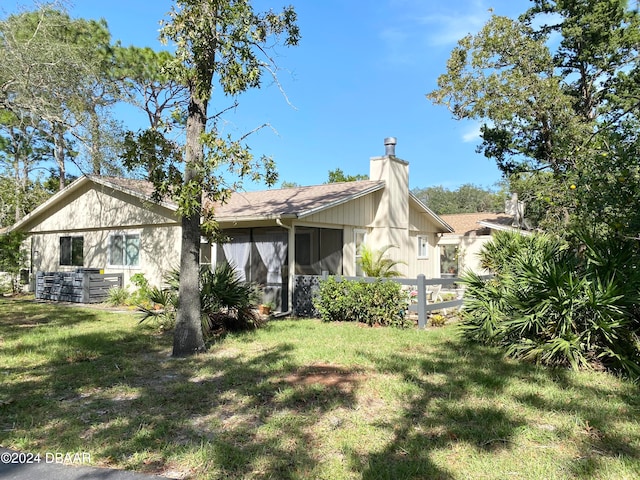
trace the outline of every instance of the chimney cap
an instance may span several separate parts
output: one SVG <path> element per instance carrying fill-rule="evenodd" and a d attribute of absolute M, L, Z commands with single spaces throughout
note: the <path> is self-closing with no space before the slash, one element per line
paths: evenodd
<path fill-rule="evenodd" d="M 395 145 L 397 144 L 397 140 L 396 137 L 388 137 L 384 139 L 385 151 L 385 156 L 395 156 Z"/>

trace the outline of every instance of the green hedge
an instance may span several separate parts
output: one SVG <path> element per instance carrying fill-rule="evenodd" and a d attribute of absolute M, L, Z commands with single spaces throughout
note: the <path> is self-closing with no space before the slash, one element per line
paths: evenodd
<path fill-rule="evenodd" d="M 412 321 L 406 318 L 406 311 L 408 304 L 408 295 L 397 282 L 378 280 L 372 283 L 368 283 L 364 281 L 339 281 L 331 277 L 320 282 L 320 288 L 314 299 L 314 304 L 323 321 L 348 321 L 361 322 L 371 326 L 376 325 L 405 328 L 413 325 Z"/>

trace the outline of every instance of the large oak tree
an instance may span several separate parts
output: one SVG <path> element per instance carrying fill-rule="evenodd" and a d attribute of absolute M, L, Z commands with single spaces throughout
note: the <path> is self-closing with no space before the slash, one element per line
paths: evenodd
<path fill-rule="evenodd" d="M 546 228 L 561 231 L 571 224 L 586 224 L 603 232 L 637 233 L 640 229 L 640 217 L 626 208 L 640 200 L 632 191 L 640 191 L 640 175 L 633 159 L 638 149 L 638 129 L 640 114 L 640 33 L 638 12 L 624 0 L 533 0 L 533 7 L 516 20 L 494 15 L 480 32 L 461 39 L 449 58 L 446 72 L 438 78 L 438 88 L 427 95 L 433 102 L 447 106 L 456 118 L 482 122 L 482 143 L 478 150 L 494 160 L 531 207 L 529 211 Z"/>
<path fill-rule="evenodd" d="M 209 129 L 209 106 L 214 92 L 220 104 L 252 88 L 259 88 L 264 74 L 276 75 L 277 67 L 271 55 L 272 49 L 281 38 L 285 46 L 297 45 L 299 36 L 295 12 L 291 6 L 278 13 L 271 11 L 256 14 L 249 0 L 177 0 L 161 30 L 161 38 L 175 45 L 175 61 L 165 64 L 166 71 L 188 89 L 188 104 L 186 110 L 186 138 L 183 152 L 175 152 L 174 142 L 155 130 L 152 135 L 140 135 L 138 145 L 129 145 L 128 164 L 133 165 L 136 160 L 144 165 L 156 187 L 157 197 L 169 196 L 177 202 L 182 227 L 179 298 L 173 349 L 173 356 L 189 355 L 204 350 L 199 287 L 199 262 L 201 235 L 215 232 L 215 213 L 210 205 L 217 201 L 224 201 L 247 177 L 273 184 L 277 178 L 273 161 L 266 157 L 254 158 L 244 140 L 221 136 L 213 124 Z M 218 104 L 217 112 L 225 110 Z"/>

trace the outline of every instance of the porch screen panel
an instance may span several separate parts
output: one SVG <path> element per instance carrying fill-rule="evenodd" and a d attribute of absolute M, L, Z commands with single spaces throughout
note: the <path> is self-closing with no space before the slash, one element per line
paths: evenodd
<path fill-rule="evenodd" d="M 321 270 L 325 270 L 329 272 L 329 274 L 343 274 L 342 264 L 343 266 L 343 231 L 335 229 L 320 229 L 320 256 L 319 254 Z"/>
<path fill-rule="evenodd" d="M 296 274 L 309 275 L 321 275 L 323 271 L 327 271 L 331 274 L 342 274 L 342 268 L 343 230 L 339 229 L 333 229 L 306 227 L 297 227 L 295 237 L 296 245 L 295 249 L 296 253 Z"/>
<path fill-rule="evenodd" d="M 222 244 L 222 249 L 226 258 L 226 261 L 234 268 L 237 273 L 238 277 L 241 281 L 246 281 L 246 267 L 249 259 L 251 243 L 250 240 L 250 235 L 248 234 L 233 234 L 230 242 Z"/>
<path fill-rule="evenodd" d="M 267 283 L 273 283 L 282 284 L 282 269 L 285 264 L 287 257 L 287 235 L 283 233 L 256 233 L 254 235 L 254 242 L 261 259 L 267 270 Z"/>
<path fill-rule="evenodd" d="M 296 274 L 302 275 L 307 274 L 319 274 L 314 267 L 315 262 L 317 257 L 314 253 L 314 245 L 317 245 L 317 233 L 315 229 L 300 227 L 296 228 L 295 241 L 295 252 Z"/>

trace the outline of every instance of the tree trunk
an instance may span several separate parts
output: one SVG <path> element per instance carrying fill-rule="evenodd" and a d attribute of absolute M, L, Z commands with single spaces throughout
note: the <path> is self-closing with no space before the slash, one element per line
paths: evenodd
<path fill-rule="evenodd" d="M 185 185 L 196 182 L 198 187 L 193 190 L 189 189 L 195 198 L 191 199 L 195 204 L 182 219 L 182 227 L 179 294 L 176 324 L 174 335 L 173 356 L 185 356 L 200 352 L 205 349 L 201 320 L 201 305 L 199 287 L 200 227 L 202 192 L 202 185 L 199 178 L 204 155 L 201 137 L 206 127 L 206 121 L 207 101 L 198 99 L 192 91 L 188 112 L 186 139 L 185 166 L 184 181 Z"/>
<path fill-rule="evenodd" d="M 173 356 L 185 356 L 204 351 L 204 341 L 201 322 L 201 307 L 199 285 L 200 215 L 193 215 L 189 217 L 182 217 L 182 238 L 180 267 L 179 296 L 177 315 L 173 346 Z"/>
<path fill-rule="evenodd" d="M 101 137 L 100 122 L 94 105 L 90 113 L 90 128 L 91 148 L 90 146 L 91 153 L 92 173 L 95 175 L 101 175 L 101 168 L 103 161 L 100 148 L 101 144 Z"/>
<path fill-rule="evenodd" d="M 55 124 L 53 136 L 54 136 L 54 157 L 56 161 L 58 167 L 59 175 L 59 190 L 63 190 L 66 185 L 66 175 L 64 154 L 65 146 L 64 135 L 64 131 L 63 127 L 59 124 Z"/>

